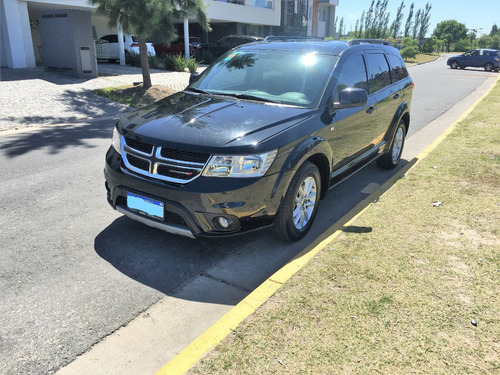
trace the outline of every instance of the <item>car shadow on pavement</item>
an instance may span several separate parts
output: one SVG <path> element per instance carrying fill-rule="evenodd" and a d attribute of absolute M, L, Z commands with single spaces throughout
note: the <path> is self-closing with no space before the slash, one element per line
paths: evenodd
<path fill-rule="evenodd" d="M 317 216 L 309 234 L 300 241 L 293 243 L 283 242 L 275 236 L 270 228 L 240 236 L 217 239 L 190 239 L 169 234 L 136 222 L 125 217 L 117 218 L 95 238 L 94 246 L 97 254 L 117 270 L 132 279 L 168 295 L 179 298 L 201 302 L 236 305 L 242 298 L 229 298 L 213 292 L 213 283 L 195 283 L 201 277 L 238 289 L 246 295 L 252 291 L 294 257 L 309 251 L 337 231 L 346 231 L 354 233 L 365 233 L 372 228 L 360 228 L 346 224 L 355 215 L 378 198 L 401 178 L 415 161 L 402 160 L 399 167 L 391 171 L 382 171 L 372 164 L 332 190 L 321 202 Z M 206 289 L 191 293 L 183 293 L 182 288 L 191 281 Z"/>

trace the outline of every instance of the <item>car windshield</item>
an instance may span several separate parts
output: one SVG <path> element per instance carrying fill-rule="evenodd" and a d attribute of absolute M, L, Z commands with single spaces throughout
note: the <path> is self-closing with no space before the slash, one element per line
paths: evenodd
<path fill-rule="evenodd" d="M 231 51 L 204 72 L 199 79 L 189 86 L 188 90 L 220 95 L 225 95 L 245 99 L 281 104 L 313 108 L 317 106 L 334 67 L 339 57 L 337 56 L 315 53 L 305 53 L 277 50 L 247 50 L 243 51 Z"/>

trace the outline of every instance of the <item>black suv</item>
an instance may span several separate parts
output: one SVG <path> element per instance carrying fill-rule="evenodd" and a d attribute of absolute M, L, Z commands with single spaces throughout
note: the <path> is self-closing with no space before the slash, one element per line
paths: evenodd
<path fill-rule="evenodd" d="M 325 41 L 321 42 L 267 42 L 247 44 L 229 52 L 216 61 L 201 74 L 192 76 L 192 82 L 185 90 L 125 116 L 115 125 L 112 145 L 106 155 L 105 175 L 108 200 L 112 207 L 134 219 L 165 231 L 191 237 L 213 237 L 241 233 L 273 224 L 281 237 L 288 240 L 298 240 L 307 233 L 314 219 L 320 200 L 332 186 L 375 159 L 382 168 L 394 168 L 399 162 L 410 121 L 409 109 L 413 85 L 399 52 L 391 46 L 368 44 L 349 46 L 345 42 Z"/>

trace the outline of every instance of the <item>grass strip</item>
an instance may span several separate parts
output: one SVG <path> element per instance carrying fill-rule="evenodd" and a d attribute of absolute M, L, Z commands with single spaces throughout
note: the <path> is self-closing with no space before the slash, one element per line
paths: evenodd
<path fill-rule="evenodd" d="M 190 372 L 194 374 L 260 374 L 419 373 L 423 374 L 496 373 L 500 371 L 500 225 L 500 86 L 498 83 L 488 97 L 426 158 L 374 204 L 337 239 L 294 276 L 269 300 L 230 334 L 218 347 L 203 358 Z"/>

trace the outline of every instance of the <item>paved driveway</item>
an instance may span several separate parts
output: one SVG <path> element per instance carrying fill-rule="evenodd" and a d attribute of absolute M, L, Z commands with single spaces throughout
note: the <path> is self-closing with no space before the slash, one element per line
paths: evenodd
<path fill-rule="evenodd" d="M 100 88 L 119 86 L 142 81 L 141 69 L 137 67 L 123 66 L 116 64 L 98 64 L 99 77 L 94 79 L 78 79 L 54 73 L 45 72 L 44 68 L 24 69 L 10 69 L 2 68 L 0 78 L 0 131 L 18 127 L 57 124 L 81 123 L 89 119 L 116 116 L 126 110 L 125 106 L 93 94 L 93 90 Z M 181 90 L 188 85 L 189 73 L 169 72 L 151 69 L 153 85 L 163 85 L 177 90 Z"/>

